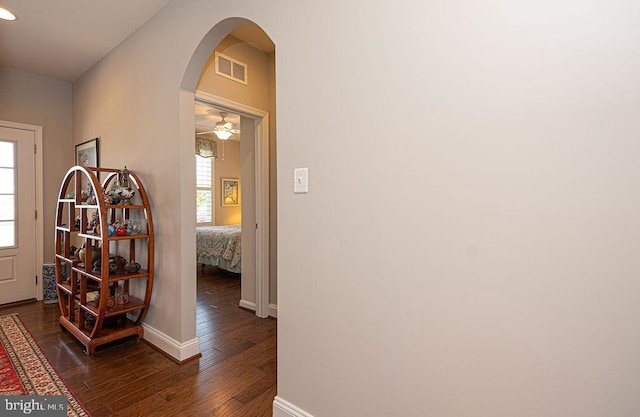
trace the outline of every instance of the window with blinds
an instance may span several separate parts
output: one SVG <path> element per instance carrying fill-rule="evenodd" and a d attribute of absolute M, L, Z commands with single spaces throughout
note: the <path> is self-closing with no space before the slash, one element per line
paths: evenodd
<path fill-rule="evenodd" d="M 196 220 L 199 225 L 213 225 L 214 221 L 213 204 L 214 197 L 213 178 L 213 164 L 214 158 L 205 158 L 195 155 L 196 161 Z"/>

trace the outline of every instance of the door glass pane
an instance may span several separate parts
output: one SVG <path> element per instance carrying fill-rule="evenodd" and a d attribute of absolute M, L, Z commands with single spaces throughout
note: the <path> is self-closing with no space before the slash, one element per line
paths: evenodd
<path fill-rule="evenodd" d="M 0 248 L 5 247 L 15 247 L 15 221 L 0 221 Z"/>
<path fill-rule="evenodd" d="M 0 194 L 14 194 L 14 175 L 15 169 L 11 168 L 4 168 L 0 167 Z"/>
<path fill-rule="evenodd" d="M 8 168 L 14 167 L 15 161 L 15 143 L 13 142 L 4 141 L 0 140 L 0 167 L 10 167 Z"/>
<path fill-rule="evenodd" d="M 15 197 L 12 195 L 0 195 L 0 221 L 15 220 Z"/>
<path fill-rule="evenodd" d="M 16 143 L 0 140 L 0 248 L 5 247 L 14 247 L 16 243 L 15 203 L 15 163 Z"/>

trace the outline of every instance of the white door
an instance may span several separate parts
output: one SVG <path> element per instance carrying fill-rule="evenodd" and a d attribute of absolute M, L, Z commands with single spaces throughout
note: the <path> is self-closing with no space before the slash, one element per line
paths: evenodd
<path fill-rule="evenodd" d="M 35 135 L 33 131 L 4 127 L 0 127 L 0 304 L 36 298 L 36 268 L 35 264 L 36 250 L 36 229 L 35 212 L 36 208 L 35 165 Z"/>

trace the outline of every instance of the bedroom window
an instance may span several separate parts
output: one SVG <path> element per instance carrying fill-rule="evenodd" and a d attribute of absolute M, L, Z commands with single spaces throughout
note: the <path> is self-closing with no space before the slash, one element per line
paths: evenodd
<path fill-rule="evenodd" d="M 213 213 L 213 183 L 213 164 L 214 158 L 204 158 L 196 155 L 196 222 L 201 225 L 206 224 L 213 225 L 214 220 Z"/>

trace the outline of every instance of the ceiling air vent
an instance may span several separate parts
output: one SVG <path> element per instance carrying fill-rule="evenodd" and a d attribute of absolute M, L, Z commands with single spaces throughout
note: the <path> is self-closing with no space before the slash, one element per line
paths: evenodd
<path fill-rule="evenodd" d="M 228 56 L 215 52 L 215 70 L 216 74 L 243 84 L 247 86 L 247 65 Z"/>

